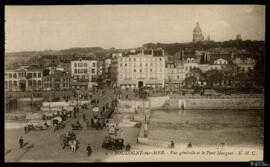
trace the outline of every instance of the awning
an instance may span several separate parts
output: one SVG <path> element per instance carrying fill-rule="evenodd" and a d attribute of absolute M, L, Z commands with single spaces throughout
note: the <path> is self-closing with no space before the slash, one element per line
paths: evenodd
<path fill-rule="evenodd" d="M 93 110 L 93 112 L 99 112 L 99 108 L 98 107 L 94 107 Z"/>
<path fill-rule="evenodd" d="M 62 122 L 62 118 L 60 117 L 55 117 L 51 119 L 53 120 L 51 121 L 56 120 L 59 122 Z"/>

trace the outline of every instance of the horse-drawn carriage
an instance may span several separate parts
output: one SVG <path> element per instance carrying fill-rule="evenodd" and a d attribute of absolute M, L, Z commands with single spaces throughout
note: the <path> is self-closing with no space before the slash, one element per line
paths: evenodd
<path fill-rule="evenodd" d="M 52 123 L 54 130 L 54 132 L 58 130 L 64 129 L 65 127 L 65 125 L 63 121 L 62 117 L 55 117 L 53 118 L 52 119 Z"/>
<path fill-rule="evenodd" d="M 25 133 L 32 131 L 39 130 L 46 130 L 50 127 L 49 126 L 46 122 L 44 124 L 36 123 L 35 124 L 31 123 L 25 125 L 24 127 Z"/>
<path fill-rule="evenodd" d="M 115 121 L 111 119 L 110 119 L 106 121 L 106 127 L 108 130 L 108 134 L 113 135 L 115 135 L 119 129 L 118 130 L 117 125 Z"/>
<path fill-rule="evenodd" d="M 54 132 L 58 130 L 64 129 L 65 128 L 65 124 L 62 122 L 61 122 L 57 124 L 56 125 L 54 128 Z"/>
<path fill-rule="evenodd" d="M 80 121 L 76 122 L 74 125 L 73 123 L 71 124 L 72 130 L 82 130 L 82 125 L 78 122 Z"/>
<path fill-rule="evenodd" d="M 94 128 L 99 129 L 103 129 L 106 125 L 106 121 L 104 117 L 93 117 L 95 118 L 91 118 L 91 127 Z"/>
<path fill-rule="evenodd" d="M 126 150 L 130 150 L 130 145 L 128 144 L 127 143 L 126 148 L 124 144 L 124 139 L 122 138 L 114 137 L 110 136 L 106 136 L 103 141 L 102 146 L 102 148 L 112 150 L 122 150 L 124 147 Z"/>
<path fill-rule="evenodd" d="M 60 144 L 63 150 L 64 149 L 66 148 L 64 147 L 69 147 L 71 150 L 75 152 L 79 147 L 79 143 L 80 144 L 78 140 L 77 141 L 75 133 L 71 132 L 70 132 L 66 134 L 62 134 L 60 137 Z"/>

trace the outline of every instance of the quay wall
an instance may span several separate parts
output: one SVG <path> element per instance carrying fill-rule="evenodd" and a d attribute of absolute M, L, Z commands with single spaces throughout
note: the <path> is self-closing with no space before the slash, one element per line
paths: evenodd
<path fill-rule="evenodd" d="M 215 96 L 171 96 L 153 97 L 149 97 L 147 101 L 144 102 L 144 107 L 147 109 L 264 109 L 264 96 L 261 94 L 256 94 L 254 95 L 249 95 Z M 139 108 L 143 108 L 143 101 L 119 100 L 119 106 L 121 110 L 129 112 L 135 112 L 135 107 Z"/>
<path fill-rule="evenodd" d="M 186 97 L 184 98 L 183 96 L 179 97 L 171 97 L 170 100 L 170 108 L 173 109 L 263 109 L 264 107 L 264 96 L 261 94 L 256 94 L 252 95 L 248 95 L 228 96 L 201 96 L 193 97 L 195 96 Z"/>
<path fill-rule="evenodd" d="M 169 96 L 163 96 L 159 97 L 149 97 L 148 99 L 150 103 L 150 108 L 153 109 L 157 109 L 163 107 L 170 98 Z"/>
<path fill-rule="evenodd" d="M 223 98 L 225 99 L 191 99 L 179 100 L 179 104 L 174 108 L 178 108 L 183 105 L 184 109 L 263 109 L 264 107 L 264 99 L 262 98 L 231 98 L 227 99 Z"/>
<path fill-rule="evenodd" d="M 140 100 L 119 100 L 118 109 L 119 112 L 135 112 L 135 108 L 137 111 L 144 107 L 145 109 L 149 109 L 150 105 L 149 101 L 145 100 L 146 101 Z"/>

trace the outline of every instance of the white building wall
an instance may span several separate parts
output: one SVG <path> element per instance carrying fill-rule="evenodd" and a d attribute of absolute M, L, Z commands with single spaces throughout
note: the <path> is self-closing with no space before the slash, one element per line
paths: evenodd
<path fill-rule="evenodd" d="M 92 77 L 96 77 L 97 75 L 97 61 L 95 60 L 80 60 L 76 61 L 71 61 L 71 75 L 74 79 L 75 78 L 79 77 L 79 79 L 89 79 L 89 83 L 90 82 L 92 81 Z"/>
<path fill-rule="evenodd" d="M 124 87 L 128 87 L 133 88 L 138 86 L 139 81 L 143 82 L 143 86 L 150 86 L 155 87 L 159 86 L 160 87 L 164 87 L 165 73 L 165 57 L 163 56 L 156 56 L 148 55 L 139 54 L 135 55 L 130 55 L 126 57 L 119 57 L 117 60 L 118 73 L 117 76 L 117 82 L 118 86 Z"/>

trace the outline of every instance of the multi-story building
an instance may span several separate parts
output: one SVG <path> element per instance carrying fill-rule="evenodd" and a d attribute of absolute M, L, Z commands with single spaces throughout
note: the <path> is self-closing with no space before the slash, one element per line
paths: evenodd
<path fill-rule="evenodd" d="M 105 61 L 101 60 L 97 62 L 97 75 L 100 76 L 103 74 L 104 66 L 104 62 Z"/>
<path fill-rule="evenodd" d="M 106 58 L 105 61 L 104 68 L 104 72 L 107 73 L 109 72 L 109 69 L 111 65 L 112 59 L 108 58 Z"/>
<path fill-rule="evenodd" d="M 14 69 L 6 69 L 5 72 L 5 90 L 14 91 L 37 91 L 42 89 L 42 83 L 43 71 L 40 67 L 36 66 L 21 66 L 21 67 Z"/>
<path fill-rule="evenodd" d="M 207 70 L 221 70 L 225 69 L 228 64 L 228 60 L 222 58 L 218 58 L 216 59 L 212 59 L 214 60 L 210 62 L 209 69 Z"/>
<path fill-rule="evenodd" d="M 110 77 L 111 73 L 111 69 L 112 59 L 110 58 L 106 58 L 104 61 L 104 67 L 103 74 L 104 78 L 107 82 L 107 83 L 111 82 L 111 75 Z"/>
<path fill-rule="evenodd" d="M 184 81 L 186 77 L 186 70 L 184 68 L 183 64 L 181 64 L 181 63 L 177 65 L 174 63 L 166 63 L 165 76 L 165 86 L 170 88 L 172 92 L 172 90 L 180 90 L 181 86 L 184 86 Z"/>
<path fill-rule="evenodd" d="M 73 89 L 74 88 L 81 89 L 81 88 L 86 89 L 93 88 L 91 87 L 96 86 L 97 74 L 97 61 L 95 60 L 86 60 L 78 59 L 80 60 L 72 61 L 71 62 L 71 76 L 73 80 L 71 83 Z"/>
<path fill-rule="evenodd" d="M 234 59 L 233 62 L 234 64 L 238 66 L 239 70 L 243 72 L 247 72 L 254 69 L 256 62 L 256 60 L 252 58 L 248 57 L 249 58 L 240 58 L 238 57 Z"/>
<path fill-rule="evenodd" d="M 65 72 L 59 71 L 55 71 L 53 74 L 47 75 L 43 77 L 43 90 L 47 91 L 54 90 L 66 90 L 70 89 L 70 82 L 71 78 L 70 74 L 69 74 Z"/>
<path fill-rule="evenodd" d="M 138 52 L 129 53 L 128 55 L 121 57 L 117 58 L 117 85 L 121 87 L 122 88 L 140 88 L 145 86 L 149 86 L 157 88 L 158 87 L 164 87 L 165 79 L 165 62 L 164 51 L 163 49 L 151 50 L 144 50 L 144 49 Z"/>
<path fill-rule="evenodd" d="M 59 63 L 60 67 L 64 68 L 64 71 L 70 74 L 71 74 L 71 64 L 69 60 L 64 60 L 60 62 Z"/>

